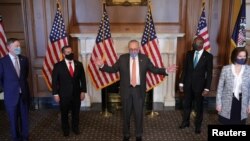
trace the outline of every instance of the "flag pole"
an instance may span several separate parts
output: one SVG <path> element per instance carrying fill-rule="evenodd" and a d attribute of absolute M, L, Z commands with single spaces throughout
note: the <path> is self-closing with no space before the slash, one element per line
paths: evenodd
<path fill-rule="evenodd" d="M 103 110 L 100 114 L 104 117 L 107 118 L 111 116 L 112 116 L 112 112 L 111 114 L 108 110 L 108 95 L 107 88 L 103 88 L 104 90 L 102 94 L 104 94 L 104 99 L 105 99 L 104 103 L 105 101 L 104 108 L 104 112 Z M 102 12 L 104 12 L 105 4 L 106 6 L 105 0 L 101 0 L 102 4 Z M 102 42 L 104 42 L 104 36 L 105 38 L 104 31 L 105 33 L 104 28 L 104 22 L 102 22 L 102 26 L 103 30 L 102 29 L 103 35 Z M 103 62 L 105 59 L 105 51 L 103 47 L 102 49 L 104 53 L 102 57 Z M 104 17 L 102 17 L 102 21 L 104 21 Z"/>
<path fill-rule="evenodd" d="M 150 90 L 148 93 L 148 97 L 150 97 L 151 103 L 150 107 L 150 111 L 146 113 L 147 117 L 152 118 L 157 117 L 155 116 L 159 116 L 159 113 L 158 112 L 154 112 L 153 107 L 154 107 L 153 104 L 154 106 L 153 99 L 153 92 L 152 91 L 154 90 Z M 151 0 L 148 0 L 147 6 L 148 4 L 148 9 L 150 12 L 150 14 L 152 14 L 152 10 L 151 12 L 152 8 L 151 10 L 152 4 Z M 150 35 L 148 35 L 148 41 L 150 39 Z M 149 53 L 149 58 L 151 56 Z"/>

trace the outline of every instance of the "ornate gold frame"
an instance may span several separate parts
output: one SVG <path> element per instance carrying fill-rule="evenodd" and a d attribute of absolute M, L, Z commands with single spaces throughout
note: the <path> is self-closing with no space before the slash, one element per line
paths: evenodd
<path fill-rule="evenodd" d="M 148 0 L 137 0 L 135 3 L 135 0 L 105 0 L 107 6 L 147 6 Z"/>

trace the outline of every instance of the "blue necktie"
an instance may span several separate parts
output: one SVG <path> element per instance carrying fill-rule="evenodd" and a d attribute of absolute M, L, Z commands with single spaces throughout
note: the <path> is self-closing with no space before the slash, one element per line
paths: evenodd
<path fill-rule="evenodd" d="M 195 68 L 198 62 L 198 60 L 199 52 L 197 50 L 195 53 L 195 57 L 193 61 L 193 64 L 194 68 Z"/>

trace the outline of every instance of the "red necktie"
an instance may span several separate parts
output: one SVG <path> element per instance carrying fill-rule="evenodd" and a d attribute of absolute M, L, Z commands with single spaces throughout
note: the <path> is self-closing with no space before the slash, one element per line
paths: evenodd
<path fill-rule="evenodd" d="M 74 72 L 73 68 L 71 64 L 73 63 L 71 62 L 69 62 L 69 71 L 72 78 L 74 74 Z"/>

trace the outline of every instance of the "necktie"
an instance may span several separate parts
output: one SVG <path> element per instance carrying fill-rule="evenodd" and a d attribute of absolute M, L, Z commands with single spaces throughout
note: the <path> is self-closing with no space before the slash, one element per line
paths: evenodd
<path fill-rule="evenodd" d="M 195 57 L 193 62 L 194 68 L 195 68 L 198 62 L 198 60 L 199 52 L 197 52 L 199 51 L 195 52 Z"/>
<path fill-rule="evenodd" d="M 132 68 L 132 73 L 131 84 L 134 88 L 135 87 L 137 83 L 135 82 L 137 81 L 136 78 L 136 61 L 133 57 Z"/>
<path fill-rule="evenodd" d="M 72 65 L 72 62 L 69 62 L 69 71 L 72 78 L 74 74 L 74 73 Z"/>
<path fill-rule="evenodd" d="M 18 62 L 18 57 L 13 58 L 15 59 L 15 64 L 14 65 L 16 72 L 19 78 L 20 76 L 20 68 Z"/>

